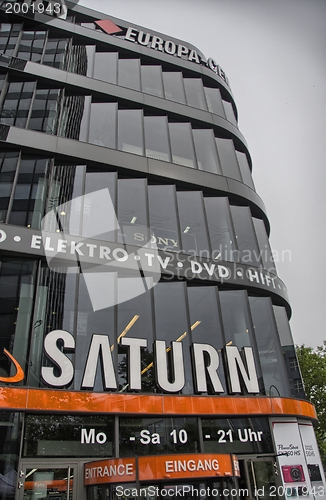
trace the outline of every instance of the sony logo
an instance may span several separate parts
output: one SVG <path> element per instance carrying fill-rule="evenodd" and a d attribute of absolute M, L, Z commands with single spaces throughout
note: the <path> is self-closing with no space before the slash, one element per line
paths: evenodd
<path fill-rule="evenodd" d="M 155 340 L 153 362 L 142 370 L 142 350 L 147 348 L 147 339 L 122 337 L 119 342 L 128 352 L 127 360 L 128 384 L 124 389 L 133 391 L 142 389 L 141 376 L 154 365 L 155 371 L 155 382 L 158 388 L 167 393 L 178 393 L 185 387 L 185 381 L 184 347 L 181 341 L 172 342 L 169 347 L 164 340 Z M 47 356 L 52 362 L 54 366 L 41 366 L 41 374 L 44 381 L 48 386 L 59 388 L 69 387 L 74 379 L 75 369 L 74 364 L 69 353 L 75 353 L 75 338 L 69 332 L 62 330 L 55 330 L 47 334 L 44 341 L 44 349 Z M 227 382 L 227 389 L 230 394 L 243 393 L 255 394 L 260 392 L 252 347 L 244 347 L 241 354 L 236 346 L 224 346 L 221 351 Z M 98 361 L 101 366 L 103 390 L 118 390 L 117 376 L 112 355 L 115 346 L 110 346 L 109 336 L 101 334 L 93 334 L 85 361 L 85 365 L 80 389 L 94 390 Z M 191 349 L 193 376 L 196 393 L 207 393 L 208 383 L 216 394 L 224 393 L 225 390 L 218 374 L 220 363 L 220 353 L 209 344 L 193 343 Z"/>

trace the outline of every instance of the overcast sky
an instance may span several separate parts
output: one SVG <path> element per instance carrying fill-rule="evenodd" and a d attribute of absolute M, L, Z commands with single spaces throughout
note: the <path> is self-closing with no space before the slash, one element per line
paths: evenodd
<path fill-rule="evenodd" d="M 323 262 L 326 249 L 326 45 L 326 0 L 80 0 L 80 4 L 105 13 L 186 41 L 198 47 L 206 57 L 213 57 L 227 74 L 238 109 L 240 130 L 246 138 L 253 161 L 253 176 L 257 191 L 265 203 L 271 226 L 271 246 L 281 256 L 287 249 L 285 261 L 276 262 L 279 275 L 287 286 L 293 311 L 291 325 L 295 343 L 316 347 L 326 339 L 326 274 Z"/>

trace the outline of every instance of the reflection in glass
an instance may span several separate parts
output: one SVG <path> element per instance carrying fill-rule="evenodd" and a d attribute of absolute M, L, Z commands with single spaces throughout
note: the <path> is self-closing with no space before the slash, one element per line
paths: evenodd
<path fill-rule="evenodd" d="M 226 117 L 228 121 L 237 126 L 237 122 L 233 106 L 232 106 L 231 102 L 223 100 L 224 101 L 222 101 L 225 112 Z"/>
<path fill-rule="evenodd" d="M 257 238 L 260 250 L 261 256 L 262 261 L 264 269 L 265 269 L 272 273 L 277 274 L 277 273 L 269 241 L 264 222 L 260 219 L 252 218 Z"/>
<path fill-rule="evenodd" d="M 33 458 L 40 457 L 100 457 L 113 455 L 113 418 L 105 415 L 27 415 L 25 423 L 25 434 L 23 456 Z M 82 443 L 90 434 L 91 429 L 95 429 L 94 436 L 103 431 L 107 437 L 106 443 L 99 444 L 96 442 Z"/>
<path fill-rule="evenodd" d="M 120 150 L 139 155 L 144 155 L 143 125 L 143 114 L 142 110 L 125 110 L 119 109 L 118 116 L 118 149 Z"/>
<path fill-rule="evenodd" d="M 163 74 L 164 94 L 166 99 L 174 101 L 185 104 L 186 102 L 183 81 L 182 72 L 165 72 L 164 70 Z"/>
<path fill-rule="evenodd" d="M 250 187 L 251 189 L 255 190 L 255 188 L 252 177 L 248 161 L 246 154 L 238 151 L 236 151 L 236 155 L 238 160 L 239 165 L 242 178 L 244 183 Z"/>
<path fill-rule="evenodd" d="M 46 36 L 46 31 L 24 31 L 18 48 L 18 51 L 16 57 L 29 61 L 40 63 L 42 58 Z"/>
<path fill-rule="evenodd" d="M 220 291 L 219 295 L 221 307 L 225 338 L 226 344 L 237 346 L 240 351 L 244 347 L 252 347 L 254 355 L 255 363 L 258 379 L 261 379 L 261 372 L 254 334 L 249 312 L 249 308 L 247 295 L 244 290 L 235 290 L 231 291 Z M 260 380 L 260 387 L 262 384 L 262 380 Z"/>
<path fill-rule="evenodd" d="M 177 196 L 182 246 L 183 252 L 199 256 L 209 258 L 211 254 L 208 239 L 206 222 L 204 214 L 202 193 L 200 192 L 178 191 Z"/>
<path fill-rule="evenodd" d="M 215 173 L 221 174 L 221 169 L 218 158 L 215 144 L 213 131 L 210 129 L 194 129 L 192 130 L 195 146 L 196 154 L 198 162 L 198 168 L 205 171 Z"/>
<path fill-rule="evenodd" d="M 275 318 L 282 351 L 284 359 L 292 397 L 305 399 L 306 397 L 303 385 L 302 378 L 293 340 L 287 315 L 285 308 L 280 306 L 273 306 L 273 309 Z"/>
<path fill-rule="evenodd" d="M 176 212 L 176 197 L 175 186 L 167 185 L 168 186 L 158 185 L 149 185 L 148 188 L 149 206 L 150 222 L 150 227 L 154 234 L 156 244 L 158 249 L 166 250 L 179 251 L 181 247 L 177 215 Z"/>
<path fill-rule="evenodd" d="M 118 241 L 123 243 L 141 246 L 144 246 L 148 240 L 149 233 L 148 231 L 149 225 L 148 221 L 147 184 L 145 179 L 118 179 L 118 216 L 119 228 Z"/>
<path fill-rule="evenodd" d="M 209 111 L 220 116 L 225 117 L 225 110 L 223 106 L 220 90 L 216 88 L 205 87 L 204 89 L 208 106 Z"/>
<path fill-rule="evenodd" d="M 8 125 L 22 128 L 26 127 L 28 117 L 36 82 L 28 81 L 25 82 L 13 81 L 9 83 L 5 97 L 0 110 L 0 123 Z"/>
<path fill-rule="evenodd" d="M 216 138 L 216 142 L 220 161 L 222 169 L 223 175 L 230 177 L 237 180 L 242 181 L 235 151 L 234 145 L 232 139 Z"/>
<path fill-rule="evenodd" d="M 7 214 L 13 183 L 15 176 L 19 156 L 19 152 L 0 152 L 0 222 L 3 223 L 6 221 Z"/>
<path fill-rule="evenodd" d="M 58 130 L 58 123 L 61 110 L 62 91 L 59 89 L 38 89 L 36 91 L 29 121 L 28 129 L 43 132 L 49 134 L 56 135 Z"/>
<path fill-rule="evenodd" d="M 226 388 L 224 371 L 221 354 L 221 350 L 225 343 L 222 332 L 220 313 L 218 307 L 216 291 L 216 287 L 188 287 L 187 291 L 188 295 L 190 318 L 191 324 L 194 325 L 199 322 L 192 330 L 192 342 L 195 343 L 207 344 L 214 347 L 219 353 L 220 357 L 220 365 L 218 371 L 218 375 L 224 388 Z M 215 394 L 209 376 L 208 379 L 208 385 L 207 394 Z"/>
<path fill-rule="evenodd" d="M 142 65 L 141 68 L 142 92 L 143 92 L 160 97 L 164 97 L 163 89 L 162 72 L 161 66 L 156 66 L 152 65 L 148 66 Z"/>
<path fill-rule="evenodd" d="M 196 163 L 193 143 L 190 123 L 169 123 L 169 128 L 173 163 L 193 168 L 196 168 Z"/>
<path fill-rule="evenodd" d="M 250 210 L 248 207 L 230 206 L 231 213 L 236 235 L 236 239 L 240 254 L 240 261 L 246 263 L 252 264 L 254 266 L 259 267 L 261 264 L 261 259 L 255 232 L 254 229 Z"/>
<path fill-rule="evenodd" d="M 165 161 L 171 161 L 171 155 L 169 143 L 167 118 L 162 116 L 145 116 L 144 119 L 145 139 L 146 155 L 147 157 Z"/>
<path fill-rule="evenodd" d="M 119 422 L 120 450 L 120 456 L 128 456 L 151 455 L 175 453 L 199 453 L 199 448 L 198 423 L 196 418 L 189 417 L 182 417 L 164 418 L 160 417 L 144 418 L 128 418 L 120 417 Z"/>
<path fill-rule="evenodd" d="M 203 84 L 201 79 L 189 78 L 185 78 L 183 81 L 184 83 L 187 101 L 187 105 L 200 109 L 207 110 L 207 107 L 204 93 Z"/>
<path fill-rule="evenodd" d="M 288 397 L 290 394 L 283 358 L 275 325 L 271 302 L 269 298 L 261 297 L 249 297 L 250 308 L 253 321 L 255 334 L 259 355 L 266 394 L 269 396 L 275 396 Z"/>
<path fill-rule="evenodd" d="M 227 198 L 205 197 L 204 201 L 212 252 L 213 259 L 218 260 L 223 260 L 237 262 L 239 259 L 233 227 L 231 219 L 229 203 Z"/>
<path fill-rule="evenodd" d="M 167 350 L 170 346 L 171 342 L 182 342 L 185 377 L 185 384 L 181 394 L 192 394 L 193 390 L 192 369 L 191 369 L 189 328 L 188 318 L 185 299 L 185 283 L 159 283 L 154 288 L 155 318 L 156 340 L 165 340 Z M 170 382 L 173 382 L 173 373 L 171 373 L 172 366 L 169 361 L 168 366 L 168 373 Z M 167 351 L 168 360 L 172 351 Z"/>
<path fill-rule="evenodd" d="M 18 467 L 23 418 L 23 413 L 6 412 L 0 412 L 0 486 L 1 500 L 12 500 L 15 496 L 17 483 Z"/>
<path fill-rule="evenodd" d="M 94 144 L 111 148 L 116 148 L 116 137 L 117 105 L 116 103 L 100 103 L 91 103 L 90 121 L 89 142 Z"/>

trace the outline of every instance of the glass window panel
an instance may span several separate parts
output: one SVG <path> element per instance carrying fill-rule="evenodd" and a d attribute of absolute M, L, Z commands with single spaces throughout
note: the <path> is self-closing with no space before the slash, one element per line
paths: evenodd
<path fill-rule="evenodd" d="M 118 59 L 118 84 L 125 87 L 137 90 L 141 90 L 140 77 L 140 59 Z"/>
<path fill-rule="evenodd" d="M 146 151 L 146 156 L 148 157 L 165 161 L 171 161 L 171 154 L 169 145 L 168 130 L 167 118 L 162 116 L 144 116 L 145 141 Z"/>
<path fill-rule="evenodd" d="M 162 72 L 161 66 L 143 66 L 142 64 L 141 68 L 142 90 L 143 92 L 154 95 L 158 97 L 164 97 L 163 89 Z"/>
<path fill-rule="evenodd" d="M 116 274 L 112 272 L 101 272 L 101 267 L 97 273 L 96 268 L 80 274 L 78 297 L 78 310 L 75 328 L 76 341 L 75 358 L 75 375 L 73 383 L 75 390 L 80 390 L 82 382 L 86 361 L 93 333 L 108 336 L 111 347 L 115 341 L 115 310 L 114 305 L 116 302 Z M 103 392 L 102 368 L 101 370 L 102 361 L 100 358 L 97 363 L 94 391 Z M 114 361 L 115 355 L 114 350 L 112 355 Z"/>
<path fill-rule="evenodd" d="M 42 219 L 45 213 L 45 207 L 47 200 L 48 180 L 51 164 L 51 159 L 45 158 L 36 158 L 27 156 L 23 156 L 20 163 L 19 170 L 9 221 L 12 224 L 23 225 L 28 227 L 40 229 Z M 34 192 L 34 197 L 29 195 Z"/>
<path fill-rule="evenodd" d="M 244 263 L 251 264 L 259 268 L 261 264 L 260 254 L 255 232 L 253 226 L 250 209 L 247 207 L 231 206 L 230 208 L 235 231 L 237 244 L 240 254 L 240 261 Z"/>
<path fill-rule="evenodd" d="M 18 466 L 20 451 L 19 451 L 22 434 L 23 413 L 17 413 L 5 411 L 0 411 L 0 466 L 2 482 L 8 493 L 8 496 L 5 491 L 1 491 L 2 500 L 11 500 L 14 496 L 15 486 L 15 482 L 12 478 L 16 476 L 16 471 L 18 471 Z M 11 487 L 6 488 L 7 484 Z"/>
<path fill-rule="evenodd" d="M 184 90 L 182 72 L 163 72 L 164 95 L 166 99 L 178 102 L 185 104 L 186 103 Z"/>
<path fill-rule="evenodd" d="M 95 50 L 95 46 L 93 45 L 89 45 L 85 47 L 86 51 L 87 63 L 87 67 L 86 76 L 89 77 L 93 78 L 94 76 L 94 70 Z"/>
<path fill-rule="evenodd" d="M 233 227 L 231 219 L 230 210 L 227 198 L 206 197 L 204 200 L 210 238 L 213 259 L 237 262 L 239 259 Z"/>
<path fill-rule="evenodd" d="M 234 290 L 232 291 L 220 291 L 219 295 L 221 307 L 225 338 L 226 345 L 230 342 L 240 350 L 244 347 L 251 346 L 253 350 L 257 375 L 260 380 L 260 385 L 262 387 L 261 372 L 257 350 L 251 321 L 249 313 L 247 293 L 241 290 Z"/>
<path fill-rule="evenodd" d="M 211 254 L 208 239 L 206 222 L 204 214 L 202 193 L 197 191 L 198 192 L 179 191 L 177 195 L 179 217 L 182 247 L 183 251 L 192 255 L 199 255 L 202 257 L 210 258 Z"/>
<path fill-rule="evenodd" d="M 213 131 L 209 129 L 193 129 L 192 131 L 194 140 L 196 153 L 198 164 L 198 168 L 205 171 L 215 173 L 221 174 L 221 170 L 217 154 Z"/>
<path fill-rule="evenodd" d="M 223 100 L 223 104 L 227 120 L 237 126 L 238 125 L 237 122 L 232 104 L 230 102 Z"/>
<path fill-rule="evenodd" d="M 228 419 L 224 418 L 212 419 L 203 418 L 202 421 L 204 448 L 204 453 L 221 453 L 250 454 L 273 453 L 274 449 L 269 422 L 267 418 L 259 417 L 260 418 L 253 417 L 251 418 L 236 418 Z M 252 440 L 248 439 L 248 434 L 254 437 Z M 256 433 L 256 440 L 253 433 Z"/>
<path fill-rule="evenodd" d="M 116 84 L 117 82 L 118 55 L 118 53 L 114 52 L 105 53 L 99 52 L 95 52 L 94 73 L 94 78 L 111 83 Z"/>
<path fill-rule="evenodd" d="M 196 163 L 193 143 L 190 123 L 169 123 L 169 128 L 173 163 L 179 164 L 193 168 L 196 168 Z"/>
<path fill-rule="evenodd" d="M 187 101 L 187 105 L 200 109 L 207 110 L 207 107 L 204 93 L 203 84 L 201 79 L 196 79 L 184 78 L 184 83 Z"/>
<path fill-rule="evenodd" d="M 149 233 L 148 230 L 149 226 L 148 219 L 147 184 L 145 179 L 118 179 L 118 214 L 119 230 L 118 241 L 126 244 L 130 244 L 140 246 L 144 246 L 148 240 Z"/>
<path fill-rule="evenodd" d="M 259 355 L 266 395 L 271 396 L 288 397 L 290 394 L 285 367 L 275 323 L 271 302 L 269 298 L 261 297 L 249 297 L 249 301 Z"/>
<path fill-rule="evenodd" d="M 179 251 L 181 249 L 178 222 L 176 208 L 176 197 L 175 186 L 167 185 L 168 186 L 158 185 L 150 185 L 148 188 L 149 203 L 150 227 L 154 234 L 156 244 L 158 249 L 165 250 Z"/>
<path fill-rule="evenodd" d="M 224 388 L 226 388 L 224 370 L 221 355 L 221 350 L 225 343 L 222 332 L 220 313 L 218 307 L 216 291 L 216 287 L 188 287 L 187 291 L 188 293 L 189 310 L 192 333 L 192 339 L 193 343 L 208 344 L 212 346 L 219 352 L 220 358 L 220 365 L 218 371 L 218 375 Z M 207 394 L 215 394 L 209 380 Z"/>
<path fill-rule="evenodd" d="M 234 145 L 232 139 L 216 138 L 216 142 L 220 161 L 222 169 L 223 175 L 233 178 L 237 180 L 242 181 L 235 151 Z"/>
<path fill-rule="evenodd" d="M 118 321 L 117 342 L 119 342 L 121 336 L 131 338 L 146 339 L 147 343 L 147 347 L 141 349 L 141 374 L 142 392 L 148 392 L 155 393 L 157 388 L 155 380 L 153 365 L 153 344 L 154 340 L 152 304 L 152 291 L 150 290 L 135 297 L 130 300 L 125 300 L 126 295 L 133 287 L 133 279 L 120 279 L 118 282 Z M 128 349 L 119 345 L 118 369 L 119 379 L 119 390 L 123 392 L 129 390 L 128 375 L 128 368 L 133 362 L 128 353 Z"/>
<path fill-rule="evenodd" d="M 117 174 L 114 172 L 86 172 L 85 193 L 82 200 L 83 206 L 83 213 L 82 236 L 107 241 L 116 241 L 117 220 L 116 213 L 116 180 Z M 106 212 L 106 216 L 104 219 L 101 215 Z"/>
<path fill-rule="evenodd" d="M 193 387 L 190 351 L 189 325 L 185 299 L 185 283 L 159 283 L 153 288 L 154 292 L 155 320 L 156 336 L 156 340 L 164 340 L 166 343 L 166 348 L 170 347 L 170 342 L 182 341 L 185 376 L 185 385 L 181 392 L 184 394 L 193 394 Z M 169 376 L 169 381 L 173 380 L 173 375 L 171 372 L 171 367 L 168 366 Z"/>
<path fill-rule="evenodd" d="M 198 423 L 196 418 L 188 417 L 180 417 L 164 418 L 155 416 L 150 418 L 128 418 L 120 417 L 119 422 L 120 450 L 120 456 L 127 456 L 150 455 L 174 453 L 199 453 Z M 150 441 L 147 445 L 140 441 L 141 435 L 141 431 L 146 431 L 148 436 L 153 436 L 154 444 Z M 183 440 L 186 442 L 181 443 L 179 439 L 175 439 L 174 436 L 179 436 L 180 430 Z M 150 496 L 145 498 L 153 498 L 152 494 Z"/>
<path fill-rule="evenodd" d="M 114 425 L 113 418 L 106 415 L 27 415 L 25 423 L 25 434 L 23 456 L 32 458 L 39 457 L 101 457 L 113 457 L 113 433 Z M 99 444 L 95 441 L 95 443 L 82 443 L 82 430 L 89 434 L 90 429 L 95 429 L 95 434 L 102 432 L 106 435 L 107 439 L 105 443 Z"/>
<path fill-rule="evenodd" d="M 251 188 L 255 190 L 255 188 L 252 177 L 248 161 L 246 154 L 238 151 L 236 151 L 236 154 L 238 161 L 243 182 Z"/>
<path fill-rule="evenodd" d="M 260 219 L 253 218 L 253 221 L 256 234 L 260 251 L 263 267 L 270 272 L 276 274 L 277 272 L 275 266 L 274 260 L 272 254 L 269 241 L 264 222 Z"/>
<path fill-rule="evenodd" d="M 220 90 L 216 88 L 204 87 L 204 89 L 208 106 L 209 111 L 220 116 L 225 117 L 225 110 L 223 106 Z"/>
<path fill-rule="evenodd" d="M 142 110 L 125 110 L 119 109 L 118 114 L 118 149 L 131 153 L 140 155 L 144 154 L 143 125 L 143 115 Z"/>
<path fill-rule="evenodd" d="M 0 92 L 1 92 L 3 85 L 6 79 L 6 74 L 0 74 Z"/>
<path fill-rule="evenodd" d="M 300 369 L 298 362 L 295 348 L 290 327 L 289 322 L 285 308 L 280 306 L 273 306 L 274 316 L 276 321 L 277 329 L 280 341 L 290 387 L 292 397 L 305 399 L 306 397 L 304 390 Z"/>
<path fill-rule="evenodd" d="M 117 115 L 117 103 L 91 103 L 90 119 L 89 142 L 94 144 L 111 148 L 116 148 L 116 133 L 117 125 L 116 127 Z"/>

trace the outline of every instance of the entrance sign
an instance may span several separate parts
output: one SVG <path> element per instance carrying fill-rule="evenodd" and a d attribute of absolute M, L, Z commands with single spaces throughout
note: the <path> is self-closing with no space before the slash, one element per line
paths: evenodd
<path fill-rule="evenodd" d="M 123 482 L 134 482 L 136 479 L 136 458 L 129 458 L 125 459 L 121 458 L 119 459 L 111 459 L 94 462 L 85 464 L 84 469 L 84 482 L 85 486 L 99 484 Z"/>
<path fill-rule="evenodd" d="M 185 455 L 172 455 L 160 456 L 138 457 L 139 481 L 147 480 L 172 479 L 211 477 L 221 477 L 225 476 L 229 477 L 234 475 L 233 466 L 233 462 L 230 455 L 210 454 L 189 454 Z"/>

